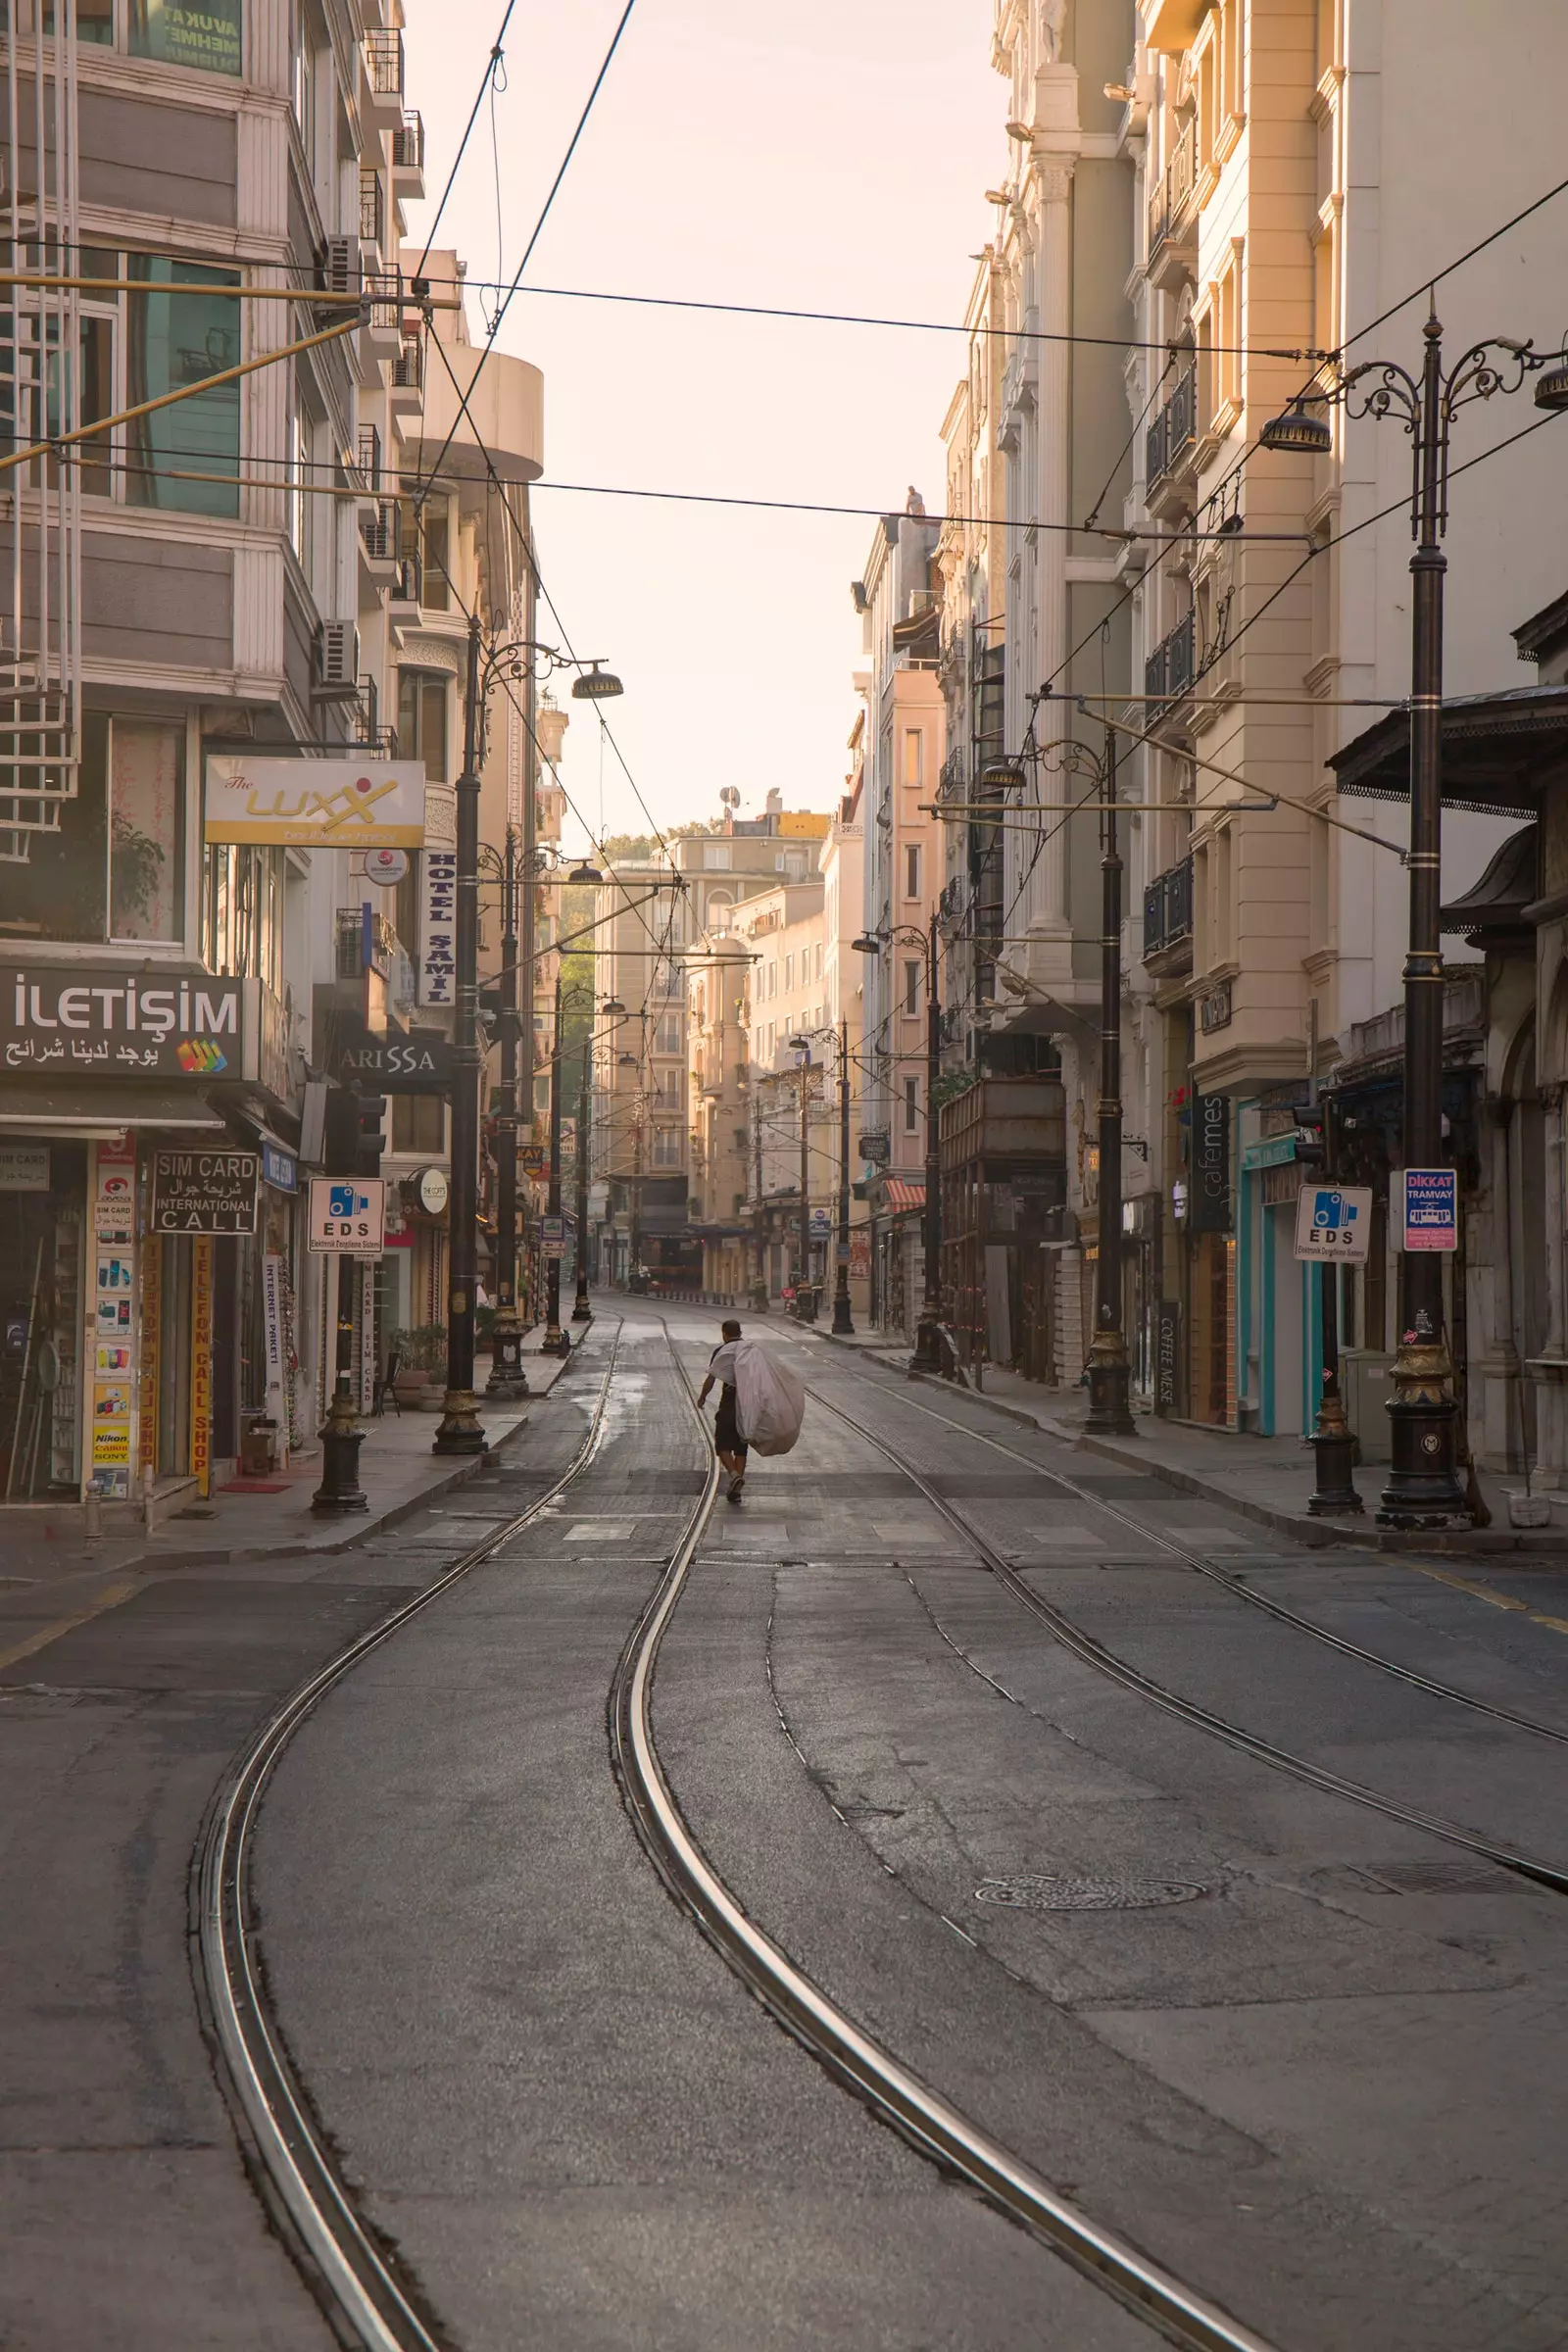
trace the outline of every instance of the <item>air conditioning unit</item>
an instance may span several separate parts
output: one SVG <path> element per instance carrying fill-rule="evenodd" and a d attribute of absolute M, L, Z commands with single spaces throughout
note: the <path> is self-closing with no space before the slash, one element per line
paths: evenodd
<path fill-rule="evenodd" d="M 316 644 L 317 680 L 313 695 L 318 701 L 348 699 L 357 695 L 359 674 L 359 635 L 355 623 L 344 620 L 326 620 L 319 624 Z"/>
<path fill-rule="evenodd" d="M 333 235 L 325 239 L 319 266 L 321 288 L 327 293 L 358 296 L 362 289 L 362 270 L 360 246 L 357 239 L 341 235 Z"/>

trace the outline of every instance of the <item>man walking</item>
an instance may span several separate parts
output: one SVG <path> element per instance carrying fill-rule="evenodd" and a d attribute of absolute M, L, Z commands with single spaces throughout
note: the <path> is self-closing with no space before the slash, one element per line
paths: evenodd
<path fill-rule="evenodd" d="M 740 1500 L 745 1482 L 748 1446 L 738 1428 L 735 1349 L 743 1335 L 739 1321 L 730 1318 L 721 1325 L 721 1343 L 714 1350 L 697 1401 L 700 1411 L 716 1381 L 720 1386 L 720 1396 L 715 1416 L 714 1448 L 721 1465 L 730 1473 L 726 1498 L 732 1501 Z"/>

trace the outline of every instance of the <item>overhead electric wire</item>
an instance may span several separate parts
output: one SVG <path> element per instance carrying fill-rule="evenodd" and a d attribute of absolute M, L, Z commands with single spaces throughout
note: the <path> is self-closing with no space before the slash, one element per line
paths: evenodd
<path fill-rule="evenodd" d="M 517 0 L 509 0 L 500 26 L 490 50 L 485 73 L 450 169 L 433 218 L 428 228 L 416 275 L 422 275 L 442 218 L 476 121 L 488 90 L 492 88 L 495 72 L 501 59 L 505 36 Z"/>
<path fill-rule="evenodd" d="M 511 286 L 497 308 L 469 386 L 470 392 L 494 347 L 496 337 L 550 214 L 553 204 L 569 167 L 637 0 L 625 0 L 625 4 L 566 148 L 531 232 Z M 435 460 L 433 470 L 437 470 L 447 455 L 458 427 L 455 417 Z"/>

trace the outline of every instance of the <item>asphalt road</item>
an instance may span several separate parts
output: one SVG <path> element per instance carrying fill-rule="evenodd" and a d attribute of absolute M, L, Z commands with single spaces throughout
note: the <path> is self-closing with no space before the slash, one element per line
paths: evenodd
<path fill-rule="evenodd" d="M 817 1396 L 796 1453 L 754 1465 L 743 1504 L 716 1506 L 660 1655 L 652 1725 L 673 1791 L 708 1855 L 745 1907 L 856 2021 L 1087 2211 L 1287 2352 L 1545 2352 L 1568 2345 L 1568 2240 L 1562 2229 L 1565 1897 L 1283 1772 L 1122 1688 L 1060 1643 L 876 1444 L 891 1445 L 1071 1624 L 1185 1698 L 1371 1789 L 1567 1866 L 1568 1635 L 1564 1566 L 1470 1571 L 1345 1551 L 1326 1558 L 1004 1421 L 977 1400 L 907 1383 L 775 1323 Z M 255 1882 L 259 1946 L 279 2030 L 359 2206 L 414 2280 L 442 2341 L 474 2352 L 516 2347 L 1013 2347 L 1139 2352 L 1151 2330 L 881 2127 L 769 2019 L 667 1895 L 636 1841 L 611 1769 L 605 1707 L 617 1657 L 702 1489 L 703 1453 L 657 1308 L 616 1300 L 626 1317 L 599 1452 L 558 1505 L 434 1601 L 331 1690 L 283 1754 L 262 1811 Z M 432 1509 L 343 1562 L 171 1575 L 0 1672 L 0 1750 L 38 1804 L 7 1809 L 7 1980 L 0 2342 L 17 2347 L 325 2344 L 331 2338 L 245 2179 L 198 2028 L 186 1955 L 186 1869 L 202 1808 L 235 1745 L 308 1666 L 436 1574 L 486 1524 Z M 605 1300 L 590 1348 L 469 1511 L 515 1512 L 569 1459 L 586 1427 L 614 1326 Z M 1172 1560 L 1163 1531 L 1327 1631 L 1545 1728 L 1538 1733 L 1396 1681 Z M 665 1316 L 694 1378 L 716 1336 L 710 1317 Z"/>

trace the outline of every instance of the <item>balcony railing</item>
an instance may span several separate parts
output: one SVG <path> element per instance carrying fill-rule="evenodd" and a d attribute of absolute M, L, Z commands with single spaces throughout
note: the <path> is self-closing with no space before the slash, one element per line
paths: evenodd
<path fill-rule="evenodd" d="M 383 184 L 379 172 L 362 169 L 360 178 L 360 235 L 362 242 L 369 243 L 380 249 L 383 243 L 385 220 L 385 209 Z"/>
<path fill-rule="evenodd" d="M 336 910 L 336 976 L 339 981 L 354 981 L 368 969 L 385 977 L 399 944 L 396 932 L 386 916 L 366 905 Z"/>
<path fill-rule="evenodd" d="M 1197 435 L 1197 370 L 1190 368 L 1179 379 L 1171 395 L 1149 428 L 1146 437 L 1146 480 L 1151 486 L 1175 467 L 1186 452 L 1194 445 Z"/>
<path fill-rule="evenodd" d="M 1144 955 L 1145 960 L 1191 937 L 1193 930 L 1193 858 L 1189 856 L 1155 878 L 1146 889 L 1144 899 Z"/>
<path fill-rule="evenodd" d="M 422 390 L 424 369 L 422 337 L 406 335 L 402 347 L 392 361 L 392 383 L 395 389 L 417 392 Z"/>
<path fill-rule="evenodd" d="M 1196 644 L 1195 615 L 1190 612 L 1159 643 L 1146 661 L 1145 691 L 1153 704 L 1166 705 L 1178 699 L 1192 687 L 1196 673 Z"/>
<path fill-rule="evenodd" d="M 1195 185 L 1197 173 L 1197 129 L 1195 118 L 1181 133 L 1163 172 L 1157 175 L 1151 190 L 1149 203 L 1148 253 L 1151 263 L 1164 240 L 1178 231 Z"/>
<path fill-rule="evenodd" d="M 381 488 L 381 437 L 375 424 L 361 423 L 358 434 L 358 467 L 364 487 L 372 496 L 378 496 Z"/>
<path fill-rule="evenodd" d="M 368 558 L 372 562 L 392 562 L 398 557 L 401 533 L 401 517 L 396 501 L 381 500 L 373 510 L 361 514 L 360 527 Z"/>
<path fill-rule="evenodd" d="M 405 85 L 404 40 L 402 30 L 394 26 L 377 26 L 366 31 L 364 42 L 367 74 L 370 88 L 377 97 L 402 97 Z"/>
<path fill-rule="evenodd" d="M 405 552 L 398 560 L 390 594 L 392 603 L 416 607 L 421 603 L 422 587 L 422 566 L 418 554 Z"/>
<path fill-rule="evenodd" d="M 392 133 L 392 162 L 395 170 L 422 171 L 425 151 L 424 128 L 421 116 L 416 110 L 406 110 L 402 125 Z"/>

